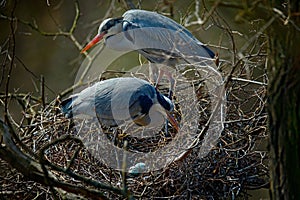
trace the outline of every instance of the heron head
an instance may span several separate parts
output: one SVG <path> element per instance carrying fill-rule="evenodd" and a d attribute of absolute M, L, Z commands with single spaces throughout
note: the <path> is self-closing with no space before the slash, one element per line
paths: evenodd
<path fill-rule="evenodd" d="M 98 35 L 103 35 L 102 39 L 103 38 L 106 38 L 112 35 L 114 35 L 121 32 L 122 30 L 122 24 L 123 18 L 121 17 L 119 18 L 109 18 L 104 20 L 100 25 L 98 31 Z"/>
<path fill-rule="evenodd" d="M 165 111 L 166 114 L 168 119 L 173 126 L 176 130 L 177 131 L 179 131 L 179 127 L 178 123 L 174 117 L 172 116 L 170 112 L 172 112 L 174 109 L 174 105 L 170 99 L 160 93 L 156 90 L 157 98 L 158 102 Z"/>
<path fill-rule="evenodd" d="M 81 53 L 83 53 L 102 40 L 110 36 L 120 33 L 122 30 L 122 24 L 123 18 L 121 17 L 117 18 L 109 18 L 104 20 L 100 25 L 98 30 L 98 34 L 81 50 Z"/>

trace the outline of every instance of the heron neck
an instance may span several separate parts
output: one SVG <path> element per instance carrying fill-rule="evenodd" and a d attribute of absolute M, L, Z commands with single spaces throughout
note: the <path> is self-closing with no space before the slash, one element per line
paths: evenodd
<path fill-rule="evenodd" d="M 159 103 L 160 103 L 163 108 L 169 111 L 171 111 L 173 108 L 171 100 L 169 102 L 165 99 L 167 98 L 165 97 L 156 90 L 157 99 Z"/>

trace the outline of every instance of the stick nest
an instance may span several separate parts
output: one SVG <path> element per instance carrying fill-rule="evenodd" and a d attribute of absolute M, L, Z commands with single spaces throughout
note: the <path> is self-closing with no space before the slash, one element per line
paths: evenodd
<path fill-rule="evenodd" d="M 112 168 L 93 156 L 80 140 L 75 139 L 78 134 L 78 127 L 74 126 L 74 121 L 66 118 L 60 111 L 59 99 L 44 107 L 37 101 L 33 100 L 30 95 L 24 96 L 17 101 L 23 101 L 24 109 L 23 117 L 20 122 L 15 123 L 20 141 L 24 146 L 17 144 L 25 152 L 40 161 L 44 160 L 42 165 L 61 182 L 77 185 L 101 191 L 109 199 L 123 199 L 124 195 L 119 194 L 110 188 L 105 189 L 96 183 L 106 184 L 110 187 L 119 189 L 123 192 L 125 187 L 128 194 L 137 198 L 147 199 L 152 198 L 177 199 L 223 199 L 239 197 L 248 198 L 247 190 L 263 188 L 268 185 L 268 172 L 266 148 L 265 144 L 267 139 L 266 130 L 267 117 L 264 106 L 264 95 L 266 91 L 266 85 L 255 85 L 251 83 L 231 80 L 228 85 L 227 96 L 227 113 L 225 126 L 217 142 L 205 157 L 198 156 L 201 149 L 201 143 L 193 147 L 185 157 L 175 161 L 161 169 L 144 173 L 132 175 Z M 66 194 L 61 190 L 42 185 L 33 181 L 12 169 L 5 161 L 0 160 L 1 168 L 0 175 L 1 193 L 4 197 L 13 198 L 31 199 L 37 197 L 41 199 L 51 199 L 55 196 L 73 198 L 70 194 Z M 177 135 L 170 125 L 168 130 L 172 134 L 166 134 L 163 129 L 151 138 L 142 140 L 131 136 L 115 137 L 108 128 L 104 130 L 107 138 L 120 148 L 124 148 L 124 141 L 127 140 L 127 151 L 151 152 L 156 150 L 157 146 L 164 145 Z M 198 85 L 197 96 L 200 103 L 207 102 L 206 96 Z M 99 130 L 96 124 L 95 126 L 89 126 L 89 130 L 79 130 L 96 134 Z M 176 104 L 175 118 L 180 121 L 180 107 Z M 199 123 L 199 128 L 208 120 L 203 118 Z M 90 183 L 86 179 L 96 181 Z"/>

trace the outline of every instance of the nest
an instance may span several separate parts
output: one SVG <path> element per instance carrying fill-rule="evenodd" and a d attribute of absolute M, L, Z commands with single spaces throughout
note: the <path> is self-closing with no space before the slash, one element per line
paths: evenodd
<path fill-rule="evenodd" d="M 154 198 L 177 199 L 223 199 L 239 197 L 248 198 L 247 190 L 265 187 L 268 183 L 268 172 L 266 148 L 260 146 L 265 143 L 267 117 L 262 99 L 265 92 L 265 85 L 255 87 L 239 82 L 231 81 L 228 86 L 229 90 L 227 94 L 227 114 L 225 126 L 216 143 L 205 156 L 201 156 L 204 135 L 198 143 L 191 148 L 186 150 L 187 153 L 160 169 L 133 174 L 121 172 L 123 168 L 128 168 L 137 163 L 131 160 L 132 163 L 122 162 L 123 157 L 117 158 L 121 164 L 120 169 L 116 169 L 99 159 L 91 149 L 86 147 L 82 139 L 78 140 L 78 131 L 87 133 L 86 138 L 97 138 L 100 131 L 114 145 L 129 152 L 140 152 L 145 153 L 154 152 L 162 146 L 169 144 L 178 134 L 169 124 L 167 133 L 164 128 L 151 137 L 140 138 L 125 134 L 119 130 L 102 127 L 96 124 L 89 123 L 89 126 L 77 126 L 88 122 L 84 120 L 75 122 L 71 119 L 66 119 L 60 110 L 58 99 L 54 101 L 46 107 L 39 104 L 28 96 L 22 100 L 27 102 L 22 121 L 17 123 L 19 140 L 28 148 L 27 153 L 41 161 L 41 165 L 47 166 L 48 172 L 54 175 L 60 182 L 72 184 L 99 191 L 109 199 L 123 199 L 124 195 L 144 199 Z M 5 174 L 0 174 L 1 178 L 2 191 L 12 191 L 4 193 L 4 197 L 30 199 L 36 197 L 47 199 L 52 199 L 54 194 L 63 197 L 63 192 L 29 180 L 13 170 Z M 197 101 L 204 108 L 211 103 L 207 98 L 207 94 L 199 83 L 196 87 Z M 198 130 L 196 134 L 200 134 L 201 127 L 205 126 L 212 111 L 211 109 L 200 109 L 202 118 L 198 121 Z M 180 123 L 181 119 L 181 107 L 177 100 L 174 116 Z M 100 183 L 107 185 L 115 189 L 99 187 Z M 0 160 L 4 168 L 9 169 L 7 163 Z M 117 192 L 117 189 L 124 192 L 126 187 L 127 193 Z M 69 193 L 66 198 L 73 198 Z M 106 152 L 97 152 L 101 154 Z"/>

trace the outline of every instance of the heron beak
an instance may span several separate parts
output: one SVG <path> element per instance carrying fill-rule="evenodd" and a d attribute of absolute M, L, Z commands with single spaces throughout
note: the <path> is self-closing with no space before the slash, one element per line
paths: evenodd
<path fill-rule="evenodd" d="M 179 126 L 177 122 L 173 116 L 168 112 L 166 112 L 167 114 L 168 119 L 177 132 L 179 131 Z"/>
<path fill-rule="evenodd" d="M 100 33 L 102 34 L 98 34 L 84 47 L 81 51 L 81 53 L 84 53 L 85 52 L 100 41 L 102 40 L 105 34 L 106 33 Z"/>

